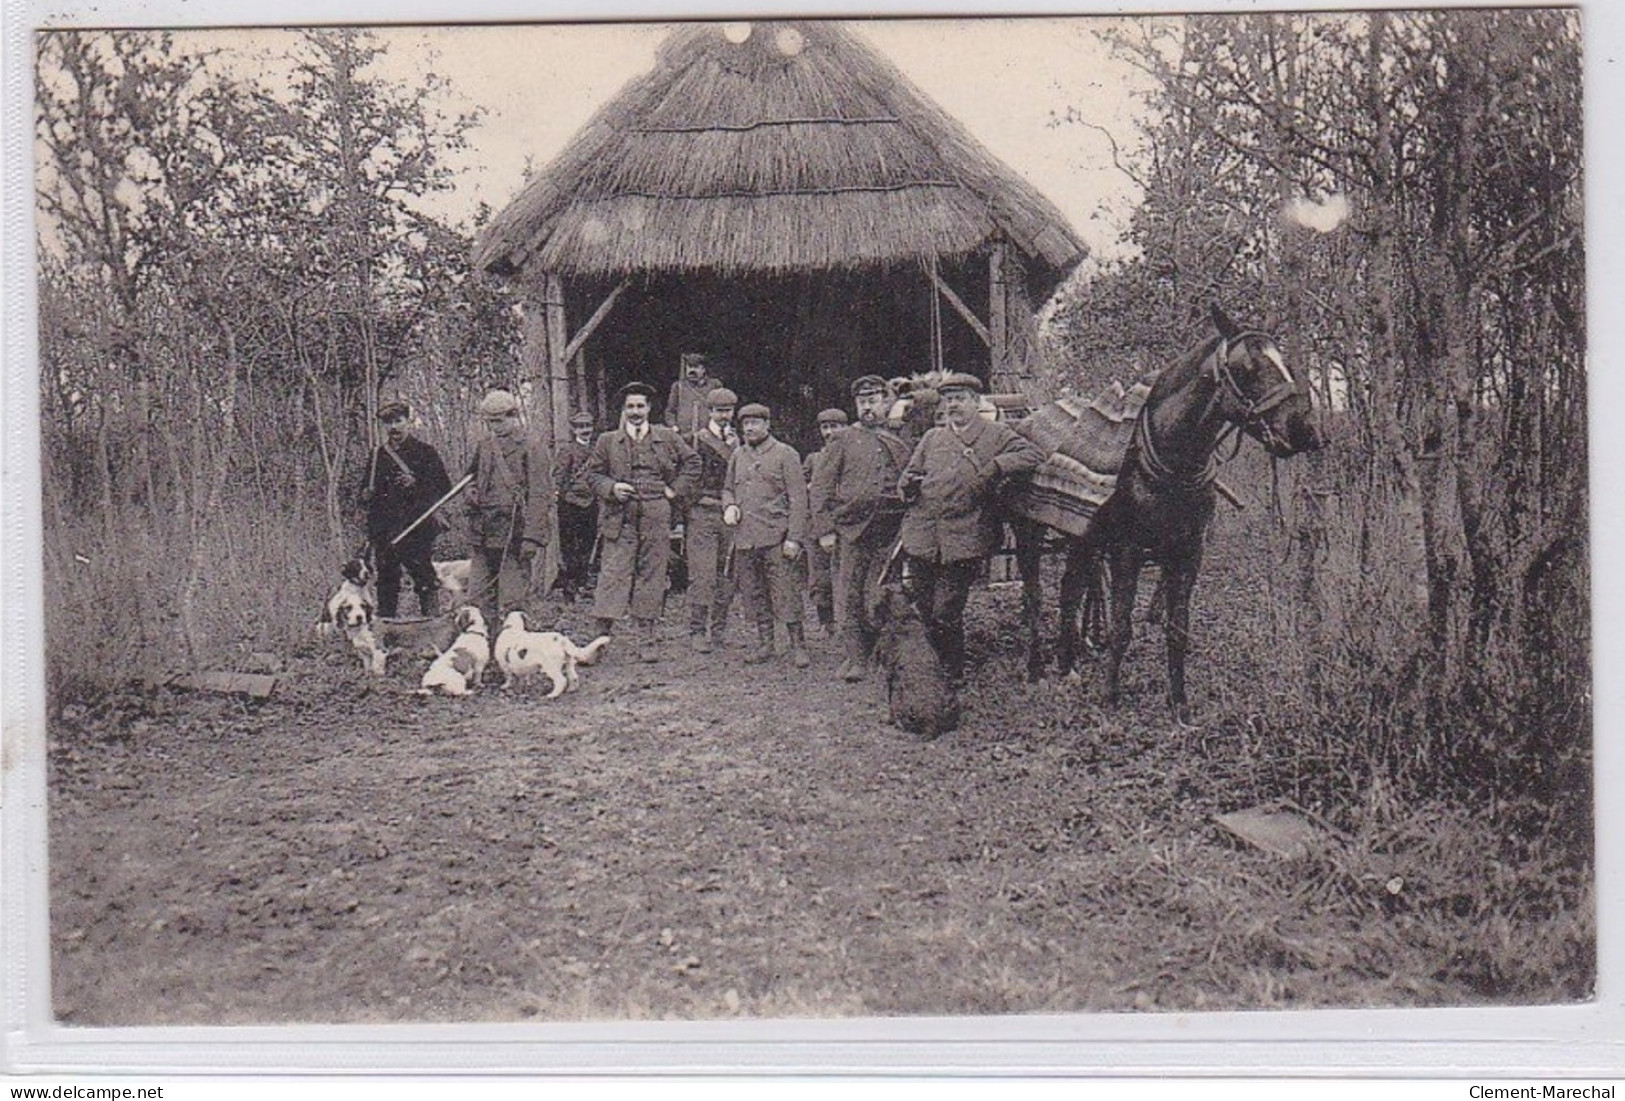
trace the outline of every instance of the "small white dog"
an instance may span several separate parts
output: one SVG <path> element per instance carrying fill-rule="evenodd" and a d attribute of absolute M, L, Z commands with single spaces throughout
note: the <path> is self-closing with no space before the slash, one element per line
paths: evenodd
<path fill-rule="evenodd" d="M 540 671 L 550 679 L 552 687 L 546 698 L 553 699 L 578 686 L 577 665 L 590 665 L 610 640 L 608 636 L 601 636 L 585 646 L 577 646 L 566 636 L 557 632 L 534 632 L 527 629 L 523 611 L 513 611 L 506 616 L 494 647 L 494 657 L 504 674 L 503 688 L 510 687 L 518 679 Z"/>
<path fill-rule="evenodd" d="M 456 603 L 462 600 L 466 594 L 469 580 L 471 565 L 471 559 L 436 561 L 432 563 L 441 590 L 446 593 L 450 603 Z"/>
<path fill-rule="evenodd" d="M 385 671 L 386 652 L 373 631 L 375 603 L 372 586 L 373 572 L 363 559 L 355 558 L 345 563 L 342 570 L 343 581 L 324 606 L 316 624 L 317 633 L 325 637 L 332 635 L 336 630 L 342 632 L 360 659 L 364 670 L 375 676 L 382 676 Z"/>
<path fill-rule="evenodd" d="M 455 623 L 462 631 L 447 649 L 434 659 L 422 678 L 418 694 L 430 695 L 437 689 L 448 695 L 461 696 L 470 694 L 478 685 L 491 656 L 487 627 L 481 612 L 473 605 L 464 605 L 456 612 Z"/>

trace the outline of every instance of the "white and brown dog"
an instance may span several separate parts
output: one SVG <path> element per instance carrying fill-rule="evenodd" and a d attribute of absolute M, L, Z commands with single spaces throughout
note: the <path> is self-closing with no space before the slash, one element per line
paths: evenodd
<path fill-rule="evenodd" d="M 551 690 L 545 698 L 552 699 L 577 688 L 579 681 L 577 666 L 591 664 L 611 639 L 602 635 L 583 647 L 575 644 L 566 636 L 557 632 L 535 632 L 527 629 L 524 613 L 516 610 L 506 616 L 494 646 L 494 656 L 504 675 L 503 688 L 508 688 L 519 679 L 538 672 L 544 673 L 551 682 Z"/>
<path fill-rule="evenodd" d="M 473 605 L 464 605 L 456 612 L 455 621 L 461 632 L 447 649 L 434 659 L 422 678 L 418 694 L 429 695 L 438 690 L 448 695 L 461 696 L 470 694 L 478 685 L 491 656 L 488 629 L 481 612 Z"/>
<path fill-rule="evenodd" d="M 386 652 L 374 632 L 375 599 L 372 585 L 373 577 L 371 569 L 363 559 L 355 558 L 345 563 L 341 571 L 343 580 L 324 606 L 316 625 L 317 633 L 329 637 L 336 631 L 342 633 L 358 656 L 365 671 L 378 677 L 385 673 Z"/>

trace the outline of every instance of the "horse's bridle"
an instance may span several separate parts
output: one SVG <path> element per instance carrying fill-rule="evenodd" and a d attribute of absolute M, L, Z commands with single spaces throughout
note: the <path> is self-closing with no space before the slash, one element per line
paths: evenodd
<path fill-rule="evenodd" d="M 1213 366 L 1210 373 L 1222 390 L 1227 390 L 1240 407 L 1239 417 L 1227 417 L 1233 428 L 1248 431 L 1259 437 L 1267 446 L 1284 444 L 1264 416 L 1298 392 L 1298 386 L 1284 367 L 1285 379 L 1256 400 L 1250 398 L 1237 379 L 1229 362 L 1230 348 L 1251 338 L 1258 338 L 1275 343 L 1267 333 L 1248 329 L 1231 338 L 1221 336 L 1213 353 Z M 1175 470 L 1162 459 L 1152 440 L 1147 404 L 1137 418 L 1135 437 L 1140 467 L 1153 481 L 1189 490 L 1205 489 L 1216 479 L 1219 465 L 1218 451 L 1223 441 L 1222 436 L 1202 468 L 1194 473 Z"/>
<path fill-rule="evenodd" d="M 1230 349 L 1236 344 L 1243 344 L 1252 337 L 1275 343 L 1269 335 L 1260 331 L 1249 330 L 1238 334 L 1233 338 L 1221 337 L 1213 354 L 1214 360 L 1212 375 L 1217 383 L 1226 388 L 1240 405 L 1239 418 L 1231 418 L 1240 428 L 1259 437 L 1267 445 L 1286 446 L 1265 418 L 1266 414 L 1296 394 L 1299 388 L 1297 382 L 1290 377 L 1290 371 L 1283 367 L 1284 379 L 1256 400 L 1249 397 L 1236 378 L 1229 361 Z"/>

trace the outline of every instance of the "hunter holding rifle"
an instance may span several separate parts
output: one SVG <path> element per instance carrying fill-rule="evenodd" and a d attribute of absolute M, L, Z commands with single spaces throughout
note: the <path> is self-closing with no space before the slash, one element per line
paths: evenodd
<path fill-rule="evenodd" d="M 542 443 L 523 427 L 519 418 L 519 403 L 512 393 L 500 389 L 489 392 L 477 408 L 490 434 L 478 441 L 467 475 L 472 479 L 466 499 L 471 549 L 469 597 L 493 624 L 514 609 L 529 611 L 533 575 L 550 540 L 555 508 L 552 460 Z"/>
<path fill-rule="evenodd" d="M 404 401 L 387 401 L 376 413 L 385 435 L 373 453 L 361 499 L 365 509 L 368 540 L 373 549 L 377 575 L 378 615 L 387 619 L 398 616 L 402 569 L 411 577 L 423 616 L 438 615 L 438 583 L 432 561 L 436 538 L 446 525 L 435 515 L 414 525 L 452 487 L 442 460 L 435 448 L 410 433 L 411 409 Z"/>

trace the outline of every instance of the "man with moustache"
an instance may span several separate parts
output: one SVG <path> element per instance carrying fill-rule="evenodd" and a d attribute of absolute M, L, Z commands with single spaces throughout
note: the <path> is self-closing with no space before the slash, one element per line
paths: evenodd
<path fill-rule="evenodd" d="M 708 357 L 701 352 L 685 352 L 680 357 L 680 371 L 678 379 L 673 382 L 666 401 L 663 418 L 666 425 L 676 428 L 685 438 L 690 438 L 705 426 L 708 417 L 707 398 L 711 391 L 724 386 L 723 382 L 710 376 Z"/>
<path fill-rule="evenodd" d="M 950 679 L 956 686 L 963 681 L 965 663 L 964 612 L 970 587 L 982 563 L 998 544 L 998 515 L 993 503 L 996 490 L 1014 476 L 1031 473 L 1045 457 L 1037 446 L 1004 424 L 982 418 L 976 411 L 983 384 L 972 374 L 951 372 L 937 387 L 946 421 L 924 432 L 898 484 L 908 505 L 901 527 L 901 545 L 910 566 L 911 595 L 926 621 L 930 637 Z"/>
<path fill-rule="evenodd" d="M 808 511 L 806 487 L 799 457 L 794 448 L 772 437 L 769 408 L 753 403 L 739 410 L 743 443 L 731 456 L 722 495 L 724 523 L 734 529 L 735 571 L 747 613 L 758 624 L 759 646 L 744 658 L 749 663 L 765 662 L 773 658 L 775 623 L 785 624 L 792 664 L 799 669 L 810 666 L 802 620 L 802 600 L 796 563 L 805 537 Z"/>
<path fill-rule="evenodd" d="M 826 549 L 818 539 L 808 541 L 805 554 L 807 592 L 812 600 L 820 626 L 826 633 L 832 631 L 836 622 L 834 590 L 835 559 L 838 555 L 838 548 Z M 823 458 L 829 441 L 848 424 L 847 414 L 839 408 L 827 408 L 818 413 L 816 422 L 823 446 L 803 457 L 803 470 L 809 486 L 813 484 L 815 473 Z"/>
<path fill-rule="evenodd" d="M 586 475 L 599 502 L 599 530 L 602 541 L 600 571 L 592 607 L 600 634 L 610 634 L 616 621 L 630 614 L 634 624 L 634 651 L 641 662 L 659 661 L 657 622 L 662 610 L 669 566 L 673 503 L 690 496 L 699 477 L 700 458 L 673 428 L 649 423 L 652 387 L 633 381 L 617 392 L 621 408 L 620 426 L 597 437 L 586 465 Z"/>
<path fill-rule="evenodd" d="M 726 568 L 732 543 L 732 530 L 722 522 L 723 490 L 730 459 L 740 442 L 732 423 L 738 398 L 732 390 L 718 387 L 707 394 L 708 422 L 687 441 L 700 457 L 700 472 L 694 496 L 689 506 L 684 545 L 688 575 L 689 629 L 696 651 L 706 653 L 723 644 L 733 585 Z"/>
<path fill-rule="evenodd" d="M 558 524 L 560 540 L 560 570 L 556 584 L 566 601 L 573 602 L 586 587 L 591 556 L 597 528 L 596 503 L 591 484 L 584 475 L 594 438 L 594 422 L 591 413 L 577 412 L 569 418 L 571 437 L 558 447 L 555 455 L 554 482 L 558 492 Z"/>
<path fill-rule="evenodd" d="M 845 657 L 836 675 L 849 683 L 863 679 L 878 635 L 868 613 L 878 597 L 881 577 L 900 528 L 903 507 L 898 481 L 910 455 L 907 443 L 885 423 L 893 397 L 887 382 L 876 374 L 856 378 L 851 387 L 858 422 L 831 436 L 816 470 L 810 494 L 812 529 L 823 549 L 836 554 L 835 598 L 845 644 Z"/>

